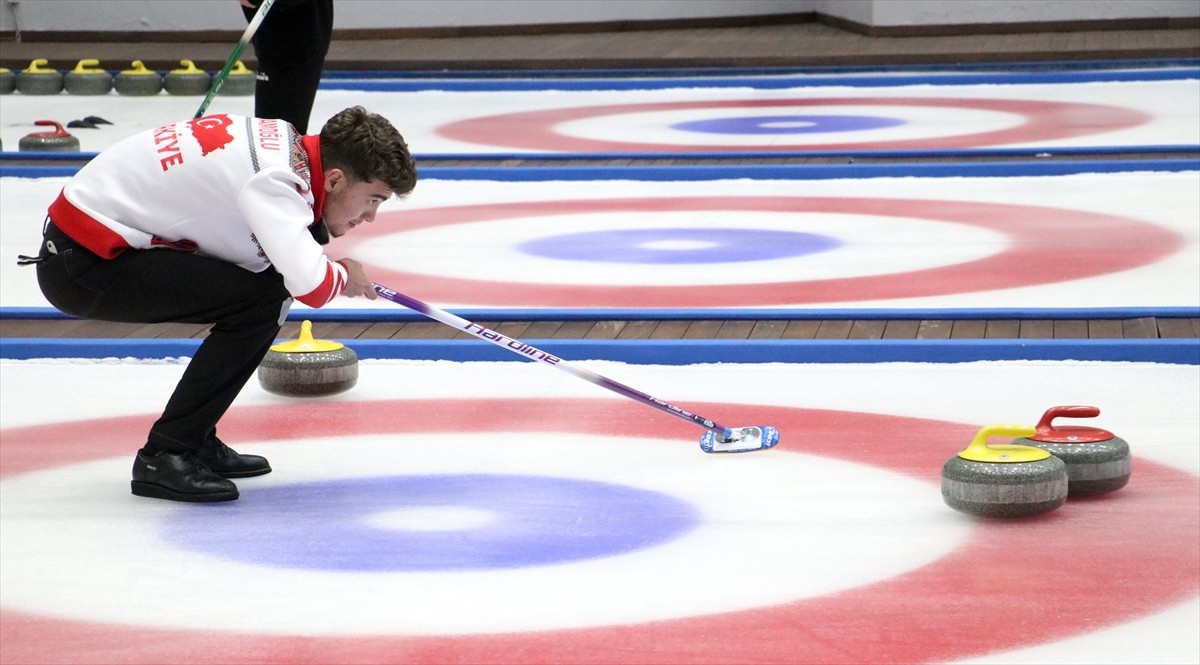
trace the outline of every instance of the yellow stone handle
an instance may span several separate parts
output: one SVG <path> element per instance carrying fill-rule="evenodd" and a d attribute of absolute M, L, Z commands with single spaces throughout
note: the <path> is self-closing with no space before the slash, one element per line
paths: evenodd
<path fill-rule="evenodd" d="M 48 59 L 34 59 L 24 71 L 26 73 L 57 73 L 56 69 L 45 67 L 48 63 Z"/>
<path fill-rule="evenodd" d="M 91 74 L 106 73 L 103 69 L 99 67 L 99 59 L 81 59 L 77 64 L 72 73 L 81 74 Z"/>
<path fill-rule="evenodd" d="M 328 340 L 314 340 L 312 333 L 312 324 L 308 319 L 302 322 L 298 340 L 280 343 L 270 347 L 272 351 L 283 353 L 302 353 L 336 351 L 345 347 L 342 343 Z"/>
<path fill-rule="evenodd" d="M 172 73 L 181 74 L 202 74 L 206 73 L 195 65 L 194 61 L 190 60 L 181 60 L 180 63 L 184 68 L 172 70 Z"/>
<path fill-rule="evenodd" d="M 1032 446 L 1010 445 L 988 445 L 989 439 L 996 436 L 1015 437 L 1029 437 L 1036 434 L 1036 428 L 1028 425 L 1010 424 L 997 424 L 982 427 L 967 448 L 959 453 L 958 457 L 972 461 L 989 462 L 1021 462 L 1036 461 L 1050 457 L 1050 453 Z"/>
<path fill-rule="evenodd" d="M 147 68 L 141 60 L 134 60 L 131 64 L 131 68 L 120 73 L 128 75 L 154 75 L 158 73 Z"/>

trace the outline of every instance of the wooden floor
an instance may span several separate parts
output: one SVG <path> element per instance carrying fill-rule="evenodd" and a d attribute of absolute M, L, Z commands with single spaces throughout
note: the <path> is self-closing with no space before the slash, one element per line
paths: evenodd
<path fill-rule="evenodd" d="M 1163 339 L 1200 338 L 1200 319 L 1143 317 L 1130 319 L 924 320 L 913 319 L 871 320 L 812 319 L 798 320 L 665 320 L 479 321 L 475 322 L 515 339 L 578 339 L 613 340 L 676 339 L 815 339 L 820 340 L 929 339 Z M 196 324 L 132 324 L 70 319 L 50 320 L 0 319 L 0 338 L 203 338 L 209 326 Z M 331 321 L 314 323 L 313 334 L 320 339 L 474 339 L 470 335 L 436 322 L 409 322 Z M 300 322 L 287 322 L 279 336 L 290 339 L 298 336 Z"/>
<path fill-rule="evenodd" d="M 651 30 L 609 29 L 592 32 L 570 31 L 547 34 L 437 35 L 408 34 L 369 39 L 337 33 L 326 64 L 329 70 L 374 70 L 428 72 L 540 69 L 662 69 L 685 73 L 705 68 L 912 65 L 1200 58 L 1200 30 L 1195 24 L 1063 32 L 873 37 L 810 21 L 763 25 L 665 27 Z M 1106 339 L 1200 338 L 1200 318 L 1149 318 L 1081 320 L 897 320 L 783 320 L 477 321 L 516 339 Z M 172 69 L 185 57 L 210 70 L 221 67 L 237 35 L 225 41 L 106 41 L 79 39 L 50 41 L 27 33 L 20 41 L 0 40 L 0 66 L 22 69 L 34 58 L 49 58 L 52 66 L 67 70 L 82 58 L 99 58 L 103 67 L 118 69 L 138 58 L 154 69 Z M 184 324 L 126 324 L 68 319 L 40 320 L 0 319 L 0 338 L 192 338 L 205 336 L 208 326 Z M 616 168 L 627 165 L 822 163 L 848 161 L 844 158 L 787 156 L 762 159 L 731 158 L 714 160 L 647 159 L 601 160 L 436 160 L 423 162 L 422 166 L 598 166 Z M 314 334 L 323 339 L 467 339 L 471 336 L 435 322 L 346 322 L 315 323 Z M 1177 154 L 1102 155 L 1104 159 L 1200 158 L 1196 151 Z M 280 335 L 295 338 L 300 324 L 289 322 Z M 250 48 L 243 59 L 253 68 L 257 64 Z M 1017 155 L 987 159 L 1034 159 Z"/>

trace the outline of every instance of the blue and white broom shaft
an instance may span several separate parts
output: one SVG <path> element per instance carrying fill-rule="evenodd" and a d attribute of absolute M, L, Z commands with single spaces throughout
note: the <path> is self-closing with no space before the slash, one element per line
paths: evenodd
<path fill-rule="evenodd" d="M 699 426 L 713 432 L 723 439 L 732 437 L 732 429 L 598 374 L 571 364 L 564 360 L 521 341 L 516 340 L 386 287 L 375 284 L 375 291 L 383 298 L 404 306 L 430 318 L 483 339 L 523 357 L 556 367 L 593 384 L 630 398 Z"/>
<path fill-rule="evenodd" d="M 202 117 L 221 86 L 260 26 L 275 0 L 263 0 L 239 40 L 233 51 L 222 68 L 213 78 L 208 92 L 195 114 L 194 118 Z"/>

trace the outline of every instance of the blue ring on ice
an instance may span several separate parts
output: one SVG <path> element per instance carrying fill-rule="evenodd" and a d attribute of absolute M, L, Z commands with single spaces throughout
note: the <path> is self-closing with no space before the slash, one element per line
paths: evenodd
<path fill-rule="evenodd" d="M 698 526 L 701 516 L 691 504 L 663 493 L 591 480 L 521 475 L 460 474 L 369 477 L 305 483 L 245 491 L 239 501 L 207 505 L 173 513 L 163 526 L 164 539 L 180 547 L 230 560 L 274 567 L 363 572 L 504 569 L 565 563 L 623 554 L 663 544 Z M 453 515 L 474 516 L 458 522 Z M 404 515 L 417 515 L 409 523 Z"/>
<path fill-rule="evenodd" d="M 905 119 L 882 116 L 848 115 L 817 115 L 797 114 L 793 115 L 750 116 L 707 119 L 681 122 L 670 125 L 670 129 L 713 134 L 802 134 L 858 131 L 880 129 L 906 124 Z"/>
<path fill-rule="evenodd" d="M 609 230 L 547 236 L 520 243 L 516 249 L 527 254 L 551 259 L 630 264 L 705 264 L 786 259 L 831 250 L 843 245 L 840 240 L 827 236 L 802 232 L 733 228 L 649 228 L 643 229 Z"/>

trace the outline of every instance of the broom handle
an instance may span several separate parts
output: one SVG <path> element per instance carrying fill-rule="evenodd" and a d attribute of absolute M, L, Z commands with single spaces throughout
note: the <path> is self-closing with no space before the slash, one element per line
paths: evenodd
<path fill-rule="evenodd" d="M 274 4 L 274 0 L 263 0 L 223 67 L 214 77 L 209 90 L 193 118 L 202 117 L 221 86 L 260 26 L 270 8 Z"/>
<path fill-rule="evenodd" d="M 550 365 L 591 383 L 702 427 L 726 438 L 730 438 L 732 430 L 720 424 L 581 367 L 574 366 L 564 360 L 540 350 L 528 344 L 504 335 L 381 285 L 374 284 L 375 291 L 382 297 L 449 326 L 471 334 L 526 358 Z"/>

